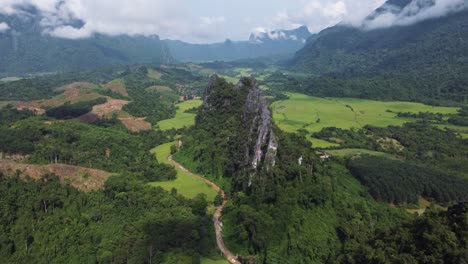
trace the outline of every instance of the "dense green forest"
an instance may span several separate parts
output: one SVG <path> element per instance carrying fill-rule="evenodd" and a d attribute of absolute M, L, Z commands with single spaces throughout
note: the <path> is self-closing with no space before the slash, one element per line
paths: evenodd
<path fill-rule="evenodd" d="M 170 261 L 168 253 L 190 257 L 191 263 L 200 263 L 200 256 L 210 254 L 214 247 L 214 235 L 210 225 L 211 221 L 205 210 L 207 203 L 203 196 L 190 200 L 144 184 L 133 177 L 123 175 L 110 178 L 107 182 L 103 191 L 84 193 L 68 186 L 63 186 L 54 175 L 45 175 L 41 181 L 26 180 L 0 175 L 0 190 L 2 194 L 0 198 L 0 262 L 5 263 L 22 263 L 26 262 L 41 263 L 178 263 L 174 260 Z"/>
<path fill-rule="evenodd" d="M 255 144 L 255 138 L 249 137 L 249 123 L 259 117 L 245 112 L 248 107 L 249 90 L 243 90 L 246 85 L 252 89 L 253 84 L 240 81 L 245 85 L 240 88 L 217 78 L 215 85 L 208 87 L 204 106 L 199 109 L 196 125 L 184 134 L 182 147 L 174 157 L 193 171 L 206 175 L 223 186 L 230 193 L 231 201 L 224 213 L 225 237 L 230 248 L 241 255 L 241 261 L 260 263 L 354 263 L 391 260 L 394 244 L 390 243 L 385 254 L 365 256 L 371 249 L 380 252 L 376 240 L 395 241 L 402 236 L 407 236 L 405 243 L 424 243 L 424 238 L 417 233 L 417 226 L 425 227 L 427 236 L 433 236 L 436 241 L 427 247 L 426 252 L 438 249 L 441 245 L 444 234 L 433 231 L 430 224 L 435 221 L 447 228 L 447 236 L 459 231 L 450 229 L 449 224 L 441 219 L 443 213 L 428 214 L 424 219 L 412 219 L 402 211 L 374 201 L 370 195 L 381 201 L 414 203 L 420 195 L 433 197 L 435 201 L 448 204 L 467 198 L 466 187 L 468 182 L 451 171 L 445 171 L 448 160 L 466 156 L 464 148 L 450 148 L 465 143 L 455 133 L 434 128 L 425 123 L 408 124 L 402 127 L 379 128 L 369 127 L 365 129 L 352 131 L 329 128 L 313 136 L 320 137 L 336 137 L 345 139 L 343 147 L 365 147 L 403 156 L 410 161 L 405 161 L 365 157 L 347 162 L 320 161 L 313 151 L 304 134 L 286 134 L 273 127 L 278 141 L 278 148 L 274 167 L 264 166 L 266 159 L 253 171 L 244 167 L 249 166 L 242 154 L 245 146 Z M 446 258 L 459 259 L 465 254 L 465 240 L 455 239 Z M 383 137 L 397 137 L 405 147 L 403 151 L 382 146 L 377 140 Z M 425 259 L 422 253 L 404 248 L 396 248 L 395 252 L 408 255 L 408 259 Z M 441 167 L 421 165 L 437 161 L 442 163 Z M 430 157 L 424 156 L 430 150 L 435 153 Z M 353 177 L 360 181 L 370 189 L 365 189 Z M 466 225 L 459 230 L 466 232 Z M 460 159 L 460 167 L 466 161 Z M 389 173 L 381 174 L 382 169 Z M 466 216 L 462 211 L 460 218 Z"/>
<path fill-rule="evenodd" d="M 467 244 L 468 230 L 467 222 L 468 206 L 466 203 L 460 203 L 451 207 L 446 211 L 432 211 L 428 212 L 423 216 L 414 220 L 405 222 L 398 227 L 379 231 L 369 239 L 364 241 L 354 238 L 350 238 L 344 251 L 345 253 L 338 258 L 341 263 L 450 263 L 465 263 L 468 256 Z"/>
<path fill-rule="evenodd" d="M 368 187 L 371 194 L 375 199 L 392 203 L 400 204 L 405 202 L 417 204 L 419 197 L 433 198 L 436 202 L 444 204 L 454 201 L 465 201 L 468 197 L 468 191 L 465 186 L 468 186 L 468 179 L 456 175 L 441 169 L 437 169 L 420 165 L 412 162 L 407 162 L 376 157 L 365 157 L 353 160 L 350 160 L 348 166 L 350 172 L 364 184 Z"/>

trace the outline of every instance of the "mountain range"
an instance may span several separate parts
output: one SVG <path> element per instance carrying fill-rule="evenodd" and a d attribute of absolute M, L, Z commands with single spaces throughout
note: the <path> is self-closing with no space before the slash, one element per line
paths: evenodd
<path fill-rule="evenodd" d="M 193 44 L 175 40 L 164 40 L 175 59 L 184 62 L 188 61 L 195 62 L 220 61 L 229 61 L 242 59 L 262 57 L 282 55 L 291 55 L 303 47 L 307 39 L 312 35 L 306 26 L 302 26 L 292 30 L 277 30 L 269 32 L 252 33 L 247 41 L 233 41 L 229 39 L 222 43 L 204 44 Z"/>
<path fill-rule="evenodd" d="M 44 32 L 44 28 L 41 22 L 43 16 L 38 10 L 32 7 L 23 7 L 20 14 L 6 15 L 0 14 L 0 21 L 7 24 L 9 28 L 0 33 L 0 72 L 18 73 L 66 71 L 90 68 L 95 68 L 112 65 L 118 65 L 138 63 L 167 63 L 173 61 L 167 49 L 157 36 L 112 36 L 97 34 L 89 38 L 81 39 L 66 39 L 54 37 Z M 77 20 L 70 23 L 79 28 L 82 21 Z"/>
<path fill-rule="evenodd" d="M 332 96 L 361 97 L 379 99 L 417 100 L 422 102 L 426 98 L 462 102 L 467 101 L 468 64 L 468 12 L 463 6 L 445 13 L 436 14 L 435 1 L 423 0 L 391 0 L 368 16 L 359 27 L 341 24 L 328 28 L 308 39 L 305 47 L 296 53 L 292 65 L 293 69 L 306 72 L 319 77 L 309 83 L 308 92 L 318 95 Z M 393 24 L 383 25 L 382 14 L 385 19 L 395 18 Z M 426 14 L 434 14 L 431 18 Z"/>
<path fill-rule="evenodd" d="M 44 24 L 45 16 L 38 10 L 31 6 L 26 5 L 18 7 L 18 12 L 13 14 L 0 14 L 0 23 L 4 26 L 0 30 L 0 75 L 70 71 L 117 65 L 125 65 L 143 63 L 160 64 L 189 61 L 196 62 L 204 62 L 220 60 L 228 61 L 258 57 L 292 54 L 304 46 L 306 39 L 311 35 L 306 26 L 293 30 L 280 30 L 251 34 L 249 41 L 232 41 L 228 39 L 224 43 L 204 44 L 192 44 L 176 40 L 162 40 L 156 35 L 149 36 L 137 35 L 116 35 L 94 34 L 88 38 L 70 39 L 61 38 L 52 36 Z M 65 24 L 80 29 L 85 23 L 78 19 L 73 19 Z"/>

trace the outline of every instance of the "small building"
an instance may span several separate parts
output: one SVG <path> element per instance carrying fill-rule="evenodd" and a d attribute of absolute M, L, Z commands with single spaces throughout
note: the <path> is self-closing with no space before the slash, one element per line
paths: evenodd
<path fill-rule="evenodd" d="M 325 152 L 320 152 L 318 153 L 321 160 L 323 161 L 330 160 L 332 157 L 333 159 L 333 156 Z"/>

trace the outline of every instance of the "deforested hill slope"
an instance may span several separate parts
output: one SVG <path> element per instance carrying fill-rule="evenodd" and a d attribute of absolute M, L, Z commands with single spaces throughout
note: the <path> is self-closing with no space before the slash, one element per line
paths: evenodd
<path fill-rule="evenodd" d="M 378 99 L 379 94 L 394 94 L 392 99 L 405 100 L 431 100 L 466 102 L 468 77 L 465 73 L 468 69 L 468 11 L 463 6 L 450 12 L 423 19 L 427 12 L 437 1 L 401 1 L 391 0 L 377 10 L 366 19 L 360 27 L 345 26 L 341 24 L 324 30 L 313 38 L 309 39 L 305 47 L 296 54 L 293 64 L 295 69 L 312 73 L 319 77 L 325 75 L 330 84 L 326 85 L 322 79 L 310 87 L 308 91 L 319 95 L 364 97 Z M 383 24 L 382 16 L 392 16 L 398 19 L 391 25 Z M 407 10 L 419 6 L 415 15 Z M 351 80 L 345 84 L 336 82 L 338 76 L 340 81 Z"/>

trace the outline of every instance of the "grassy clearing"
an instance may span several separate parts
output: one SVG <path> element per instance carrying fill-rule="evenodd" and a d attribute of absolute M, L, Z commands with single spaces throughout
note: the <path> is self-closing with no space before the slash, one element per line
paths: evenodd
<path fill-rule="evenodd" d="M 10 82 L 17 81 L 23 79 L 20 77 L 4 77 L 6 78 L 2 78 L 1 77 L 0 82 Z"/>
<path fill-rule="evenodd" d="M 148 69 L 148 74 L 146 75 L 150 78 L 159 80 L 160 78 L 161 80 L 162 75 L 163 74 L 153 69 Z"/>
<path fill-rule="evenodd" d="M 164 131 L 172 129 L 177 129 L 194 125 L 196 115 L 191 113 L 185 113 L 185 111 L 192 108 L 201 106 L 202 102 L 201 100 L 191 100 L 183 102 L 177 105 L 178 109 L 174 118 L 166 120 L 160 121 L 157 125 L 160 129 Z"/>
<path fill-rule="evenodd" d="M 238 78 L 243 77 L 248 77 L 253 73 L 253 69 L 251 68 L 236 68 L 232 70 L 237 73 L 239 73 L 235 76 Z"/>
<path fill-rule="evenodd" d="M 227 76 L 228 75 L 220 75 L 220 77 L 225 79 L 226 81 L 230 83 L 237 84 L 239 82 L 239 78 Z"/>
<path fill-rule="evenodd" d="M 296 93 L 288 93 L 289 99 L 284 101 L 276 102 L 272 104 L 273 116 L 275 121 L 280 128 L 288 132 L 294 132 L 299 129 L 303 128 L 312 133 L 317 132 L 326 127 L 336 127 L 344 129 L 359 128 L 368 125 L 383 127 L 391 125 L 400 125 L 413 120 L 408 118 L 400 118 L 396 116 L 396 112 L 410 112 L 414 113 L 423 112 L 427 112 L 449 114 L 453 114 L 457 112 L 458 108 L 450 107 L 438 107 L 430 106 L 418 103 L 404 102 L 384 102 L 367 100 L 350 98 L 324 98 L 314 97 Z M 326 143 L 315 141 L 317 147 L 325 147 Z"/>
<path fill-rule="evenodd" d="M 228 261 L 223 259 L 224 260 L 215 260 L 207 258 L 202 258 L 201 263 L 204 264 L 226 264 L 230 263 Z"/>
<path fill-rule="evenodd" d="M 208 202 L 212 202 L 217 194 L 214 190 L 210 188 L 207 184 L 199 179 L 193 177 L 189 175 L 180 169 L 176 167 L 177 173 L 177 179 L 174 181 L 160 182 L 156 182 L 150 183 L 150 185 L 162 187 L 164 189 L 169 191 L 173 188 L 177 189 L 180 194 L 188 198 L 192 198 L 201 193 L 206 194 Z M 173 142 L 171 143 L 163 144 L 153 149 L 151 152 L 156 155 L 158 161 L 166 164 L 173 165 L 166 159 L 170 154 L 170 147 L 177 143 Z"/>
<path fill-rule="evenodd" d="M 173 91 L 170 87 L 166 86 L 154 85 L 156 86 L 152 86 L 145 89 L 146 91 L 151 92 L 171 92 Z"/>
<path fill-rule="evenodd" d="M 376 156 L 390 158 L 394 159 L 395 157 L 387 153 L 362 149 L 340 149 L 338 150 L 328 150 L 327 153 L 337 157 L 351 157 L 367 155 L 372 156 Z"/>
<path fill-rule="evenodd" d="M 437 127 L 443 129 L 445 129 L 446 128 L 454 131 L 461 135 L 461 137 L 467 139 L 468 137 L 468 127 L 462 126 L 453 125 L 447 124 L 436 124 Z"/>
<path fill-rule="evenodd" d="M 0 101 L 0 108 L 2 108 L 8 105 L 9 104 L 11 104 L 11 102 L 7 101 Z"/>
<path fill-rule="evenodd" d="M 104 85 L 105 89 L 107 89 L 111 91 L 119 94 L 123 96 L 128 97 L 129 95 L 127 89 L 126 91 L 125 83 L 123 79 L 116 79 Z"/>

